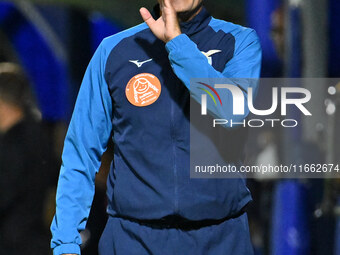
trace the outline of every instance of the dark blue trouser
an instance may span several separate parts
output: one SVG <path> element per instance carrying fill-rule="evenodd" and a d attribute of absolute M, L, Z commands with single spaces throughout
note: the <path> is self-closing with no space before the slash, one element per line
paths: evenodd
<path fill-rule="evenodd" d="M 123 219 L 114 217 L 109 218 L 103 233 L 99 242 L 99 254 L 102 255 L 191 255 L 253 255 L 253 250 L 250 239 L 247 216 L 248 215 L 244 214 L 237 218 L 231 219 L 220 224 L 201 228 L 197 230 L 191 230 L 187 231 L 176 229 L 156 229 Z"/>

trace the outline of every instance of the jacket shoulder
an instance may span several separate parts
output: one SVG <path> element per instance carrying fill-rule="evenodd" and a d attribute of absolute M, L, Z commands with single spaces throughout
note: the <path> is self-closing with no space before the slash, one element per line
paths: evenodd
<path fill-rule="evenodd" d="M 255 30 L 253 29 L 229 22 L 223 20 L 212 18 L 209 25 L 211 28 L 217 32 L 219 31 L 223 31 L 225 33 L 230 34 L 234 37 L 235 41 L 235 53 L 239 52 L 240 51 L 244 48 L 251 44 L 256 45 L 260 48 L 260 41 L 258 36 Z"/>
<path fill-rule="evenodd" d="M 217 32 L 218 31 L 223 31 L 223 32 L 232 34 L 235 38 L 237 42 L 238 39 L 243 39 L 249 36 L 254 37 L 255 40 L 257 37 L 255 30 L 253 29 L 229 22 L 223 20 L 212 18 L 209 24 L 210 27 Z"/>
<path fill-rule="evenodd" d="M 149 29 L 146 23 L 142 23 L 138 25 L 125 30 L 111 36 L 104 38 L 99 47 L 101 47 L 107 55 L 112 51 L 114 47 L 118 45 L 123 39 L 134 36 L 136 34 L 144 30 Z"/>

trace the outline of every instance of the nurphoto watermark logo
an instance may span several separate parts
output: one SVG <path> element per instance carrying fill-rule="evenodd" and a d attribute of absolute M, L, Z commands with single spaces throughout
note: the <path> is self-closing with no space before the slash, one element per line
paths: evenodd
<path fill-rule="evenodd" d="M 340 78 L 307 78 L 303 79 L 285 78 L 280 79 L 272 78 L 257 79 L 223 78 L 204 78 L 200 79 L 192 79 L 190 85 L 190 177 L 195 178 L 238 178 L 246 176 L 250 178 L 340 178 L 340 150 L 337 146 L 340 142 L 337 132 L 340 126 Z"/>
<path fill-rule="evenodd" d="M 220 117 L 226 116 L 228 112 L 232 109 L 231 114 L 229 118 L 214 118 L 212 123 L 213 127 L 220 125 L 227 125 L 231 127 L 237 126 L 250 127 L 262 127 L 268 124 L 272 127 L 279 124 L 283 127 L 296 127 L 299 123 L 297 119 L 291 118 L 260 118 L 253 118 L 247 119 L 245 118 L 250 112 L 255 116 L 267 117 L 275 113 L 279 107 L 281 109 L 280 113 L 281 117 L 287 117 L 287 107 L 296 107 L 304 116 L 312 116 L 312 114 L 305 105 L 307 103 L 311 100 L 311 93 L 308 89 L 299 87 L 271 87 L 271 106 L 267 109 L 257 109 L 254 104 L 256 96 L 257 87 L 259 83 L 258 81 L 244 79 L 240 84 L 217 84 L 211 85 L 201 82 L 197 82 L 197 84 L 202 85 L 195 88 L 202 91 L 201 96 L 201 115 L 207 115 L 209 109 L 214 115 L 214 110 L 221 114 L 215 114 L 215 116 Z M 209 96 L 211 100 L 210 105 L 208 102 L 207 96 Z M 215 96 L 218 100 L 219 104 L 215 98 Z M 279 90 L 281 96 L 279 96 Z"/>

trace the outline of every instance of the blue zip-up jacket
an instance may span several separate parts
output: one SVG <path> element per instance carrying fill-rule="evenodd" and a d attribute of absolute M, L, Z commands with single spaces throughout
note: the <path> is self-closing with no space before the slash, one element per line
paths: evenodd
<path fill-rule="evenodd" d="M 190 122 L 189 118 L 190 92 L 190 78 L 234 78 L 258 78 L 260 73 L 261 51 L 258 38 L 254 30 L 213 18 L 203 9 L 193 20 L 181 24 L 182 34 L 166 44 L 156 38 L 145 23 L 104 39 L 94 55 L 86 71 L 79 93 L 65 141 L 56 199 L 56 213 L 51 226 L 52 235 L 51 246 L 56 254 L 71 253 L 80 254 L 81 238 L 79 232 L 85 228 L 94 193 L 96 173 L 99 169 L 101 157 L 111 137 L 114 143 L 114 159 L 107 183 L 108 213 L 113 216 L 121 216 L 139 219 L 158 219 L 168 215 L 179 215 L 190 220 L 217 219 L 235 214 L 243 208 L 252 198 L 242 179 L 190 179 L 189 167 L 190 143 Z M 126 87 L 130 79 L 139 73 L 149 73 L 157 77 L 161 84 L 161 94 L 155 102 L 145 107 L 137 107 L 129 102 L 126 95 Z M 222 97 L 226 114 L 233 106 L 227 91 Z M 199 98 L 202 91 L 191 88 L 192 96 Z M 219 50 L 208 59 L 202 52 Z M 143 61 L 150 60 L 139 67 L 129 60 Z M 242 156 L 239 152 L 235 160 L 239 160 Z M 214 108 L 207 108 L 210 112 L 214 113 Z"/>

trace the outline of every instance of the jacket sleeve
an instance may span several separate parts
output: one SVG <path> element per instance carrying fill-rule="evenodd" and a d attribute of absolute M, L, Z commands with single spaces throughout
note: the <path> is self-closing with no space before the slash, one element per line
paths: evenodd
<path fill-rule="evenodd" d="M 106 148 L 111 135 L 112 127 L 111 116 L 112 118 L 112 102 L 108 87 L 104 75 L 106 56 L 105 49 L 100 45 L 89 64 L 82 82 L 66 137 L 62 157 L 62 165 L 60 171 L 56 199 L 56 212 L 51 225 L 52 238 L 51 245 L 54 255 L 58 255 L 67 253 L 74 254 L 80 254 L 80 248 L 81 242 L 80 231 L 85 229 L 94 194 L 95 186 L 95 176 L 99 169 L 101 157 Z"/>
<path fill-rule="evenodd" d="M 255 95 L 257 89 L 261 66 L 261 56 L 262 56 L 260 43 L 255 31 L 251 29 L 244 29 L 236 39 L 234 55 L 232 59 L 227 63 L 223 72 L 216 71 L 209 63 L 207 59 L 200 51 L 195 43 L 189 39 L 188 35 L 181 34 L 166 44 L 166 48 L 169 54 L 169 59 L 172 67 L 176 75 L 190 91 L 191 95 L 197 102 L 201 103 L 202 85 L 193 81 L 190 85 L 190 80 L 194 78 L 202 78 L 206 79 L 224 78 L 224 84 L 226 81 L 230 84 L 238 86 L 241 90 L 247 100 L 247 91 L 248 87 L 252 87 Z M 236 122 L 244 119 L 248 115 L 249 111 L 245 99 L 245 110 L 243 115 L 233 115 L 232 98 L 231 91 L 223 89 L 219 94 L 224 106 L 208 103 L 207 107 L 209 112 L 214 116 L 219 118 L 228 119 L 232 118 Z M 213 87 L 214 83 L 209 85 Z"/>

